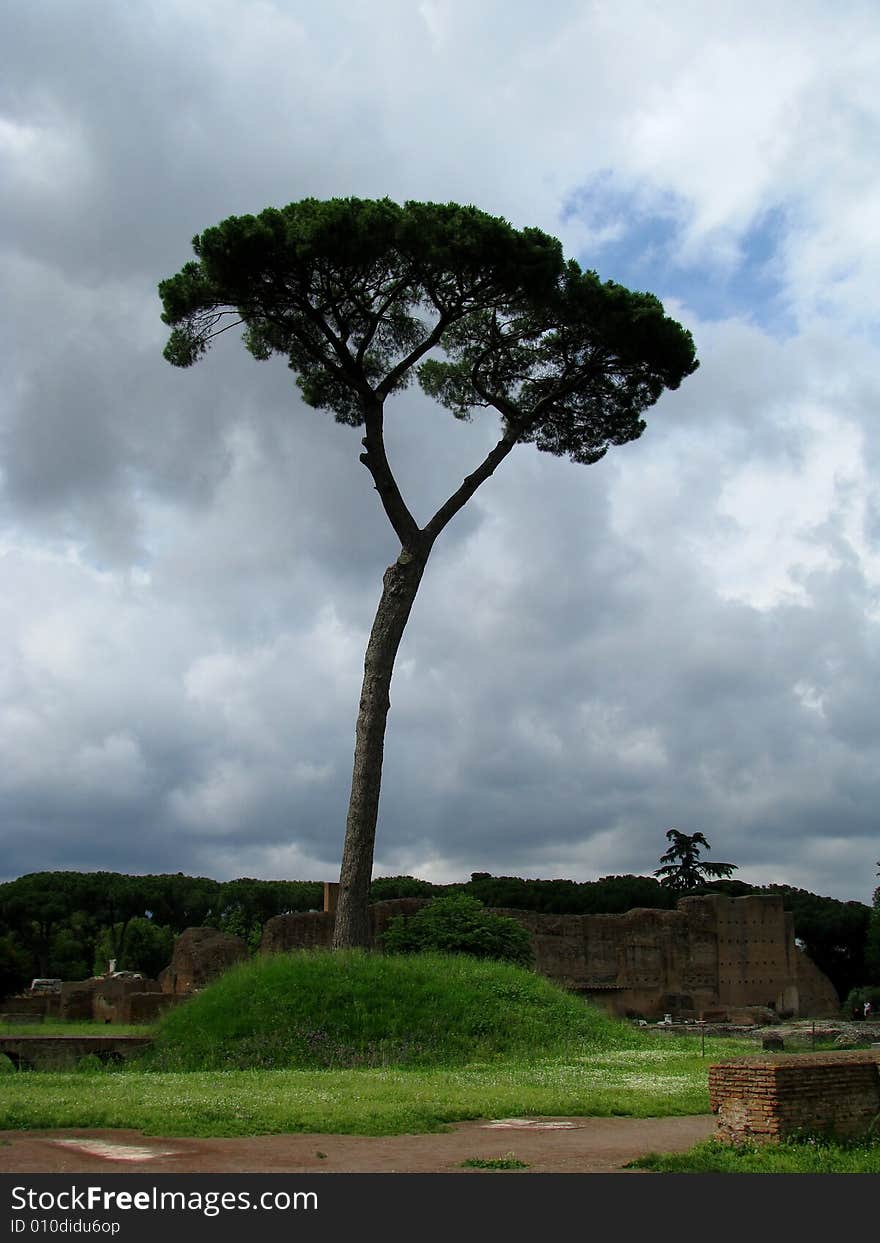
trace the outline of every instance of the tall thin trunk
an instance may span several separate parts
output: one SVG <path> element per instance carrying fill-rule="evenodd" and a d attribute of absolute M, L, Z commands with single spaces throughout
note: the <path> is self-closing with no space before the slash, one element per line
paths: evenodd
<path fill-rule="evenodd" d="M 333 948 L 369 947 L 371 939 L 368 905 L 380 791 L 386 724 L 390 703 L 390 686 L 396 654 L 425 569 L 429 551 L 417 553 L 402 551 L 396 562 L 385 571 L 383 590 L 366 650 L 363 681 L 357 721 L 353 772 L 333 939 Z"/>

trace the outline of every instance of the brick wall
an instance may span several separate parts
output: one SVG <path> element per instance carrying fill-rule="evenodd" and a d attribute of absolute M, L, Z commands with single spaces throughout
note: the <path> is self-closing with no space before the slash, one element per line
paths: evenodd
<path fill-rule="evenodd" d="M 709 1066 L 710 1109 L 717 1115 L 719 1138 L 734 1142 L 779 1140 L 800 1133 L 825 1133 L 841 1137 L 860 1136 L 880 1126 L 880 1080 L 877 1057 L 871 1052 L 842 1052 L 739 1059 Z"/>
<path fill-rule="evenodd" d="M 273 917 L 264 926 L 260 949 L 264 953 L 274 953 L 300 949 L 329 948 L 331 944 L 334 924 L 334 915 L 329 912 L 305 912 Z M 390 920 L 397 915 L 410 916 L 427 903 L 426 899 L 404 898 L 372 903 L 369 909 L 372 936 L 375 943 L 387 927 Z"/>
<path fill-rule="evenodd" d="M 773 1004 L 777 1011 L 824 1016 L 838 1013 L 837 995 L 827 978 L 795 948 L 793 928 L 779 896 L 757 895 L 735 898 L 717 895 L 680 899 L 675 911 L 638 908 L 622 914 L 551 914 L 500 908 L 496 913 L 513 918 L 529 932 L 538 972 L 603 1004 L 617 1014 L 635 1013 L 656 1018 L 667 1012 L 696 1019 L 703 1011 Z M 334 918 L 328 911 L 276 916 L 263 927 L 262 952 L 282 952 L 300 948 L 330 948 Z M 410 915 L 427 903 L 425 899 L 407 898 L 372 904 L 370 913 L 374 943 L 394 914 Z M 799 1001 L 799 980 L 804 982 L 807 1007 Z"/>

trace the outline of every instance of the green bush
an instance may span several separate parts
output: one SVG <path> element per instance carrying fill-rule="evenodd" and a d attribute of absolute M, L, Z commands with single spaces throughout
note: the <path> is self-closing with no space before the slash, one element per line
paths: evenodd
<path fill-rule="evenodd" d="M 852 989 L 847 996 L 843 1006 L 845 1016 L 849 1018 L 854 1010 L 858 1010 L 860 1018 L 862 1015 L 863 1007 L 865 1002 L 870 1001 L 872 1008 L 871 1020 L 880 1022 L 880 986 L 867 985 L 862 987 Z"/>
<path fill-rule="evenodd" d="M 402 954 L 432 951 L 463 954 L 530 966 L 533 959 L 530 936 L 526 929 L 512 918 L 495 914 L 487 910 L 479 900 L 465 894 L 452 894 L 436 898 L 412 916 L 397 916 L 391 919 L 382 939 L 383 948 L 387 953 Z"/>

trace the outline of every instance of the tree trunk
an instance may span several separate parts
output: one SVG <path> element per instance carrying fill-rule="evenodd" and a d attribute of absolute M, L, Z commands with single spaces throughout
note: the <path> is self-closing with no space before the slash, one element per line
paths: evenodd
<path fill-rule="evenodd" d="M 389 690 L 397 651 L 425 569 L 428 552 L 416 553 L 404 550 L 384 574 L 382 594 L 372 628 L 365 656 L 364 675 L 357 722 L 353 772 L 332 948 L 369 947 L 371 939 L 368 905 L 378 810 L 387 715 L 390 707 Z"/>

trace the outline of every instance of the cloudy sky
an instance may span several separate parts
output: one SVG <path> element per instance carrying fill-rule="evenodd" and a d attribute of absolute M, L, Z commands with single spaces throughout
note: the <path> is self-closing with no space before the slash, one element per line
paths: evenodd
<path fill-rule="evenodd" d="M 440 537 L 403 643 L 393 688 L 375 872 L 453 881 L 477 871 L 583 880 L 656 868 L 668 827 L 707 835 L 715 859 L 737 863 L 741 880 L 791 883 L 840 898 L 870 901 L 880 849 L 880 466 L 877 233 L 880 18 L 874 1 L 551 0 L 153 0 L 139 4 L 33 0 L 6 4 L 0 92 L 0 267 L 7 321 L 0 348 L 0 822 L 2 879 L 44 868 L 319 879 L 338 876 L 363 652 L 384 569 L 398 549 L 358 455 L 360 434 L 303 405 L 282 361 L 256 364 L 231 332 L 190 372 L 167 366 L 155 284 L 189 260 L 191 235 L 221 219 L 314 195 L 462 201 L 561 237 L 567 252 L 605 277 L 655 292 L 695 336 L 702 368 L 649 413 L 645 436 L 587 468 L 520 446 Z M 388 409 L 388 450 L 414 514 L 424 521 L 496 439 L 494 415 L 463 426 L 412 389 Z"/>

